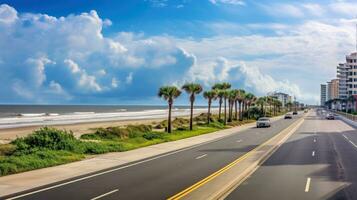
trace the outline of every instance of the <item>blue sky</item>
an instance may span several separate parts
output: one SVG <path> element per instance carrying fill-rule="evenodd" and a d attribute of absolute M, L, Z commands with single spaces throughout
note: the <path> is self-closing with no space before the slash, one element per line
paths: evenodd
<path fill-rule="evenodd" d="M 306 103 L 317 103 L 319 93 L 319 84 L 335 77 L 335 66 L 344 59 L 344 55 L 354 51 L 355 41 L 355 27 L 357 12 L 357 3 L 350 1 L 286 1 L 210 0 L 143 0 L 121 1 L 108 0 L 98 1 L 10 0 L 12 1 L 0 1 L 0 68 L 3 76 L 0 82 L 0 103 L 79 104 L 157 104 L 164 103 L 156 97 L 157 90 L 161 85 L 172 84 L 179 86 L 186 82 L 194 81 L 203 84 L 206 89 L 215 82 L 226 81 L 231 82 L 235 88 L 242 88 L 261 96 L 268 92 L 279 91 L 290 93 Z M 179 98 L 178 103 L 185 103 L 187 99 Z M 198 103 L 205 103 L 200 98 Z"/>

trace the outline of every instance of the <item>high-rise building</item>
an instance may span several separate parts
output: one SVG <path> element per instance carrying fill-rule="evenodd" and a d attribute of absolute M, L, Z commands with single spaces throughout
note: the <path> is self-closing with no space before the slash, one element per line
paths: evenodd
<path fill-rule="evenodd" d="M 285 93 L 279 92 L 272 92 L 274 93 L 269 93 L 268 96 L 272 96 L 277 98 L 280 102 L 281 100 L 282 106 L 282 107 L 286 107 L 286 104 L 289 102 L 291 102 L 291 96 Z"/>
<path fill-rule="evenodd" d="M 357 52 L 353 53 L 350 53 L 352 54 L 346 56 L 346 64 L 348 72 L 347 77 L 347 92 L 348 96 L 355 95 L 357 95 Z"/>
<path fill-rule="evenodd" d="M 334 99 L 338 99 L 339 97 L 339 79 L 335 79 L 331 80 L 332 85 L 331 98 Z"/>
<path fill-rule="evenodd" d="M 327 101 L 327 86 L 325 84 L 321 84 L 320 93 L 320 105 L 323 106 L 324 106 L 326 101 Z"/>
<path fill-rule="evenodd" d="M 339 97 L 339 79 L 333 79 L 329 82 L 327 82 L 327 101 L 329 100 L 338 99 Z"/>
<path fill-rule="evenodd" d="M 337 76 L 339 84 L 338 91 L 339 95 L 338 96 L 339 99 L 346 99 L 348 97 L 347 84 L 348 76 L 349 72 L 347 64 L 343 63 L 340 63 L 337 67 Z"/>
<path fill-rule="evenodd" d="M 332 100 L 332 94 L 331 96 L 332 92 L 332 82 L 330 81 L 331 82 L 327 82 L 327 100 L 326 98 L 327 101 Z"/>

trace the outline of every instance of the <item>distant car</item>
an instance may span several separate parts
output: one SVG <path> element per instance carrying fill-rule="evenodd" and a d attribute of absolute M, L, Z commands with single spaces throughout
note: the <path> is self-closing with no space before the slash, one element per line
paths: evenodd
<path fill-rule="evenodd" d="M 264 127 L 269 127 L 271 126 L 270 119 L 266 117 L 261 117 L 263 118 L 259 118 L 256 123 L 257 128 Z"/>
<path fill-rule="evenodd" d="M 298 113 L 299 112 L 295 111 L 294 110 L 293 115 L 297 115 Z"/>
<path fill-rule="evenodd" d="M 329 120 L 334 120 L 335 118 L 336 117 L 332 114 L 330 113 L 326 115 L 326 119 Z"/>
<path fill-rule="evenodd" d="M 294 116 L 290 113 L 286 113 L 288 114 L 285 114 L 284 119 L 292 119 L 293 117 Z"/>
<path fill-rule="evenodd" d="M 304 113 L 307 113 L 309 111 L 306 109 L 305 108 Z"/>

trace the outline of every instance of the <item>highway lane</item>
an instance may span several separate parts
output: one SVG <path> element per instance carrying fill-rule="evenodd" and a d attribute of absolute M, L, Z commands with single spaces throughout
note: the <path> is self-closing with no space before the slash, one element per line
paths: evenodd
<path fill-rule="evenodd" d="M 329 121 L 314 112 L 306 118 L 304 123 L 295 134 L 291 137 L 254 173 L 233 191 L 226 199 L 318 199 L 357 199 L 357 176 L 356 172 L 357 166 L 357 131 L 340 120 L 335 120 Z"/>
<path fill-rule="evenodd" d="M 127 167 L 123 166 L 122 169 L 65 185 L 25 196 L 19 199 L 68 199 L 94 199 L 98 197 L 105 199 L 165 199 L 179 192 L 216 171 L 248 152 L 275 135 L 296 121 L 298 116 L 291 120 L 279 120 L 273 123 L 271 128 L 253 128 L 245 130 L 224 138 L 176 153 Z"/>

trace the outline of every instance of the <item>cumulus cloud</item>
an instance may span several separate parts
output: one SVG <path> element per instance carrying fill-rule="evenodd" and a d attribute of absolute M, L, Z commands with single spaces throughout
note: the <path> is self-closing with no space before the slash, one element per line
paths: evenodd
<path fill-rule="evenodd" d="M 17 11 L 13 8 L 5 4 L 1 4 L 3 5 L 0 5 L 0 23 L 10 23 L 8 24 L 12 23 L 17 20 Z"/>
<path fill-rule="evenodd" d="M 197 58 L 197 65 L 189 72 L 192 76 L 205 82 L 209 82 L 210 80 L 219 81 L 218 77 L 224 77 L 222 72 L 227 71 L 227 65 L 231 71 L 227 74 L 236 74 L 232 77 L 225 78 L 228 81 L 240 76 L 242 80 L 248 73 L 236 72 L 231 66 L 240 66 L 240 61 L 245 61 L 247 68 L 255 68 L 263 74 L 270 74 L 270 77 L 279 82 L 271 89 L 269 85 L 264 86 L 270 90 L 279 86 L 286 85 L 284 90 L 291 91 L 294 95 L 311 103 L 315 103 L 319 93 L 319 84 L 336 77 L 336 65 L 344 60 L 346 54 L 354 50 L 355 32 L 355 20 L 341 20 L 335 23 L 333 22 L 328 23 L 315 20 L 310 20 L 297 25 L 279 24 L 274 24 L 270 26 L 264 26 L 257 24 L 248 24 L 244 28 L 268 30 L 273 33 L 269 35 L 252 34 L 248 35 L 225 35 L 203 38 L 198 40 L 192 39 L 178 39 L 178 44 L 190 52 L 194 53 Z M 243 86 L 250 82 L 244 81 L 239 83 Z M 222 61 L 217 61 L 217 57 L 224 57 Z M 257 84 L 250 83 L 249 85 L 258 87 Z M 265 77 L 264 80 L 270 80 Z"/>
<path fill-rule="evenodd" d="M 242 30 L 268 30 L 273 33 L 268 35 L 254 34 L 224 34 L 200 39 L 184 38 L 177 38 L 173 36 L 147 36 L 141 33 L 122 32 L 105 36 L 102 30 L 111 25 L 110 20 L 100 18 L 95 11 L 62 17 L 53 17 L 45 14 L 19 13 L 13 8 L 7 5 L 0 5 L 0 49 L 7 49 L 0 52 L 0 67 L 2 74 L 0 81 L 0 102 L 43 102 L 66 101 L 78 103 L 84 98 L 87 102 L 98 103 L 98 99 L 109 102 L 135 99 L 142 100 L 155 96 L 158 87 L 167 84 L 181 84 L 187 81 L 199 81 L 207 88 L 216 82 L 229 81 L 236 87 L 245 88 L 260 95 L 276 90 L 290 93 L 302 99 L 315 102 L 319 88 L 311 89 L 311 82 L 304 80 L 315 80 L 319 83 L 325 81 L 325 77 L 333 77 L 335 73 L 335 65 L 342 60 L 348 49 L 353 49 L 354 33 L 354 21 L 346 20 L 328 23 L 314 20 L 310 20 L 294 26 L 279 23 L 238 25 L 227 23 L 221 25 L 216 21 L 215 26 L 224 29 L 234 29 L 232 33 Z M 297 7 L 303 14 L 316 12 L 320 9 L 321 16 L 325 14 L 326 8 L 313 4 L 298 5 Z M 232 2 L 215 0 L 215 3 Z"/>
<path fill-rule="evenodd" d="M 110 20 L 100 18 L 96 11 L 61 17 L 55 17 L 44 14 L 29 13 L 19 14 L 13 7 L 3 4 L 0 8 L 0 49 L 6 49 L 6 51 L 0 51 L 0 68 L 3 76 L 0 82 L 0 102 L 50 102 L 54 99 L 61 101 L 80 101 L 76 96 L 86 97 L 90 103 L 90 98 L 97 99 L 102 96 L 108 99 L 116 99 L 133 97 L 139 99 L 145 96 L 154 96 L 159 85 L 171 83 L 181 78 L 195 62 L 193 57 L 186 53 L 184 49 L 177 47 L 174 40 L 163 36 L 147 37 L 143 34 L 127 33 L 119 33 L 110 37 L 103 35 L 102 29 L 112 24 Z M 156 78 L 159 73 L 161 78 Z M 120 80 L 124 80 L 121 84 Z"/>

